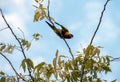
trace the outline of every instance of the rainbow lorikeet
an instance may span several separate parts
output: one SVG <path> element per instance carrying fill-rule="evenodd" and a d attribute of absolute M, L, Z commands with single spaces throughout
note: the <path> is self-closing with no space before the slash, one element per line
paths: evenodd
<path fill-rule="evenodd" d="M 54 23 L 60 26 L 62 28 L 60 29 L 56 28 L 55 25 L 48 23 L 50 22 L 45 21 L 52 29 L 59 37 L 63 39 L 63 38 L 66 39 L 70 39 L 74 36 L 73 35 L 69 33 L 68 29 L 67 29 L 63 26 L 56 22 Z"/>

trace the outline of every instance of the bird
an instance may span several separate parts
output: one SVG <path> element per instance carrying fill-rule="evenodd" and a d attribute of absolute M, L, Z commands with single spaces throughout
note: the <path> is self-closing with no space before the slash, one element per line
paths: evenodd
<path fill-rule="evenodd" d="M 53 24 L 48 23 L 50 22 L 45 21 L 52 29 L 61 39 L 69 39 L 73 38 L 73 34 L 69 33 L 68 29 L 66 28 L 62 25 L 56 22 L 54 23 L 60 26 L 61 28 L 62 29 L 55 28 L 57 27 Z"/>

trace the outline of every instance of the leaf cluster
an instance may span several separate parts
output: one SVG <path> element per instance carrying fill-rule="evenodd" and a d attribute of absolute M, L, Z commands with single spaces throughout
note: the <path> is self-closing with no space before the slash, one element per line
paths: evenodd
<path fill-rule="evenodd" d="M 1 43 L 0 44 L 0 52 L 7 53 L 12 53 L 16 46 L 16 45 L 9 44 Z"/>
<path fill-rule="evenodd" d="M 63 55 L 59 55 L 58 53 L 58 49 L 56 52 L 54 60 L 53 58 L 53 62 L 52 64 L 48 64 L 44 62 L 39 63 L 38 65 L 34 66 L 32 60 L 28 59 L 29 64 L 28 68 L 29 66 L 31 70 L 34 75 L 34 81 L 37 82 L 41 81 L 46 82 L 59 82 L 57 81 L 63 82 L 67 81 L 68 82 L 80 82 L 78 81 L 87 82 L 100 82 L 107 81 L 98 77 L 98 76 L 101 72 L 102 73 L 108 74 L 106 73 L 111 72 L 110 65 L 110 58 L 112 58 L 106 55 L 107 56 L 100 56 L 100 47 L 94 47 L 92 44 L 90 47 L 90 44 L 87 48 L 83 49 L 83 53 L 78 53 L 78 55 L 76 56 L 74 60 L 73 59 L 69 59 L 69 58 Z M 24 73 L 26 70 L 26 65 L 24 61 L 26 60 L 23 60 L 21 65 L 23 70 L 24 70 Z"/>
<path fill-rule="evenodd" d="M 36 8 L 34 16 L 34 20 L 32 21 L 37 22 L 39 20 L 41 20 L 45 18 L 46 16 L 46 9 L 43 5 L 43 1 L 45 0 L 35 0 L 36 3 L 39 4 L 38 6 L 34 5 L 32 5 Z"/>

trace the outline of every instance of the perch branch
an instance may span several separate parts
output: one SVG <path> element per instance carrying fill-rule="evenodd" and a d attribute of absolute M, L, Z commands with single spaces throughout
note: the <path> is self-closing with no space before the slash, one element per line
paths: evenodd
<path fill-rule="evenodd" d="M 47 8 L 48 14 L 48 18 L 47 18 L 52 24 L 54 27 L 54 24 L 51 19 L 49 7 L 50 7 L 50 0 L 48 0 L 48 4 Z M 69 50 L 69 52 L 71 55 L 74 60 L 74 56 L 71 49 L 69 45 L 65 39 L 64 37 L 63 40 L 67 46 Z M 55 20 L 54 21 L 55 23 Z"/>

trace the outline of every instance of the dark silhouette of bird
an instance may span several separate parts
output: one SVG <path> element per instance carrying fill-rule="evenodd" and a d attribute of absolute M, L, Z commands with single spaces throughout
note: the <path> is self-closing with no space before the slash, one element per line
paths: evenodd
<path fill-rule="evenodd" d="M 57 27 L 53 24 L 48 23 L 50 22 L 45 21 L 52 29 L 60 38 L 65 39 L 71 39 L 73 36 L 73 34 L 69 33 L 68 29 L 66 28 L 62 25 L 56 22 L 54 23 L 60 26 L 61 28 L 62 29 L 55 28 Z"/>

